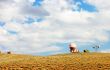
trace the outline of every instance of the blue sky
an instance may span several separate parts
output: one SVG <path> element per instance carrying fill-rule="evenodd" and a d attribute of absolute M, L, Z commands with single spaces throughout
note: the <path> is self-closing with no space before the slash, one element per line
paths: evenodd
<path fill-rule="evenodd" d="M 109 21 L 110 15 L 110 7 L 109 1 L 100 0 L 102 1 L 98 2 L 98 0 L 92 1 L 94 0 L 21 0 L 17 1 L 13 0 L 12 1 L 6 0 L 4 1 L 0 1 L 0 46 L 0 50 L 4 52 L 9 51 L 11 51 L 18 54 L 23 54 L 42 55 L 49 55 L 63 53 L 69 53 L 69 49 L 68 47 L 69 43 L 74 42 L 77 44 L 77 48 L 81 51 L 83 51 L 85 49 L 89 49 L 90 51 L 94 51 L 92 47 L 95 46 L 92 44 L 100 45 L 99 52 L 110 52 L 110 45 L 109 47 L 110 39 L 110 35 L 109 37 L 110 31 L 110 19 Z"/>
<path fill-rule="evenodd" d="M 43 0 L 35 0 L 35 3 L 34 1 L 33 6 L 39 7 L 40 6 L 41 6 Z"/>

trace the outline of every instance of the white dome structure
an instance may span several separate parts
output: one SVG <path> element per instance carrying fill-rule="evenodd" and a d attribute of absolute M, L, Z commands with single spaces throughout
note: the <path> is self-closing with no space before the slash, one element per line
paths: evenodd
<path fill-rule="evenodd" d="M 72 47 L 76 48 L 78 46 L 74 43 L 70 43 L 70 47 Z"/>
<path fill-rule="evenodd" d="M 76 53 L 80 51 L 77 49 L 77 45 L 74 43 L 70 43 L 69 46 L 71 54 L 72 53 Z"/>

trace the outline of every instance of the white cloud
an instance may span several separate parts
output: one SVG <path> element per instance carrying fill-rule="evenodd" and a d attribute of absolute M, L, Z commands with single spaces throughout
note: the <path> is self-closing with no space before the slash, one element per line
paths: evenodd
<path fill-rule="evenodd" d="M 101 50 L 100 52 L 105 53 L 110 53 L 110 49 L 103 49 L 105 50 Z"/>
<path fill-rule="evenodd" d="M 32 17 L 35 18 L 33 17 L 43 16 L 48 14 L 42 7 L 38 8 L 32 6 L 32 5 L 34 1 L 35 0 L 10 0 L 12 1 L 8 0 L 1 0 L 0 3 L 0 20 L 6 22 L 8 22 L 14 20 L 21 22 L 23 22 L 26 18 L 27 17 Z"/>
<path fill-rule="evenodd" d="M 107 32 L 105 31 L 110 31 L 110 27 L 109 21 L 110 23 L 109 17 L 110 19 L 109 13 L 110 15 L 109 11 L 105 13 L 104 12 L 105 9 L 101 10 L 98 11 L 100 12 L 88 12 L 83 10 L 79 12 L 77 11 L 72 11 L 72 5 L 66 0 L 44 0 L 42 6 L 38 8 L 33 7 L 32 4 L 35 1 L 33 0 L 12 0 L 12 2 L 11 2 L 8 0 L 3 0 L 5 1 L 0 1 L 0 6 L 1 4 L 0 11 L 0 20 L 6 22 L 5 26 L 2 27 L 0 31 L 0 41 L 1 45 L 3 45 L 9 50 L 18 53 L 33 53 L 50 52 L 54 51 L 55 52 L 60 52 L 62 49 L 63 48 L 54 44 L 61 43 L 67 43 L 75 41 L 82 42 L 93 42 L 98 40 L 102 42 L 104 42 L 108 41 L 109 37 Z M 49 15 L 44 17 L 44 20 L 40 22 L 33 22 L 30 24 L 26 24 L 28 23 L 24 22 L 27 17 L 32 17 L 32 18 L 40 16 L 41 16 L 41 18 L 43 13 L 43 17 L 46 13 L 46 16 L 48 11 Z M 14 35 L 9 33 L 8 32 L 7 30 L 17 31 L 16 32 L 18 33 Z M 77 5 L 74 5 L 74 9 L 78 9 Z M 99 9 L 100 9 L 98 6 L 96 7 Z M 12 21 L 13 19 L 14 21 L 14 22 Z M 7 4 L 4 4 L 5 3 Z"/>
<path fill-rule="evenodd" d="M 86 0 L 87 2 L 93 5 L 95 5 L 100 12 L 103 11 L 107 10 L 105 11 L 110 10 L 110 1 L 108 0 L 104 1 L 106 0 L 99 0 L 101 1 L 97 0 L 92 1 L 94 0 Z"/>

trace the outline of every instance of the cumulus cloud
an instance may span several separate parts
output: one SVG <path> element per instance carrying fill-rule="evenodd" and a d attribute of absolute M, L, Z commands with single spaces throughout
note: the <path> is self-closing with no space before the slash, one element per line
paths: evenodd
<path fill-rule="evenodd" d="M 17 21 L 22 22 L 28 17 L 32 17 L 35 18 L 33 17 L 43 16 L 48 14 L 44 9 L 40 7 L 41 8 L 37 8 L 33 7 L 34 0 L 30 1 L 32 0 L 10 0 L 12 1 L 8 0 L 1 0 L 0 3 L 0 20 L 6 22 L 12 21 L 13 20 L 17 20 L 15 21 L 19 22 Z"/>
<path fill-rule="evenodd" d="M 99 11 L 100 9 L 100 12 L 103 11 L 107 10 L 105 11 L 110 10 L 110 1 L 109 0 L 105 1 L 106 0 L 99 0 L 101 1 L 97 0 L 92 1 L 94 0 L 87 0 L 85 1 L 91 4 L 96 6 Z"/>
<path fill-rule="evenodd" d="M 109 11 L 105 13 L 103 12 L 106 10 L 105 7 L 108 7 L 109 5 L 104 6 L 103 11 L 98 9 L 100 9 L 103 8 L 103 7 L 99 6 L 100 5 L 96 0 L 95 3 L 90 0 L 84 2 L 86 2 L 96 6 L 99 11 L 100 12 L 89 12 L 85 10 L 78 11 L 74 11 L 76 10 L 80 7 L 78 5 L 81 3 L 75 3 L 74 0 L 72 4 L 71 1 L 73 0 L 45 0 L 43 1 L 41 6 L 39 7 L 35 7 L 33 6 L 34 0 L 11 0 L 13 1 L 5 0 L 1 0 L 0 3 L 0 21 L 2 21 L 6 23 L 0 30 L 0 44 L 6 47 L 7 49 L 16 53 L 34 53 L 51 52 L 55 52 L 57 53 L 62 51 L 63 47 L 62 47 L 56 44 L 60 43 L 63 44 L 63 43 L 67 43 L 75 41 L 84 43 L 88 42 L 92 42 L 96 41 L 105 42 L 109 40 L 109 33 L 106 32 L 109 31 L 110 31 L 109 25 L 110 26 L 109 22 L 110 22 L 109 18 L 110 18 L 109 13 L 110 15 Z M 29 24 L 26 21 L 25 23 L 27 17 L 31 17 L 34 20 L 39 17 L 43 19 L 42 21 L 38 22 L 36 22 L 36 21 Z M 9 32 L 7 31 L 12 31 L 17 32 L 14 34 Z M 105 0 L 100 0 L 103 1 Z"/>

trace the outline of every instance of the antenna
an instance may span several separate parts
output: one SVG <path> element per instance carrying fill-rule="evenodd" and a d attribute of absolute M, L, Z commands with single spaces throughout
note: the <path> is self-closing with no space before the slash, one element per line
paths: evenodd
<path fill-rule="evenodd" d="M 100 46 L 95 44 L 92 48 L 96 51 L 94 52 L 98 52 L 98 50 L 100 47 Z"/>
<path fill-rule="evenodd" d="M 94 52 L 98 52 L 98 49 L 104 44 L 100 41 L 96 40 L 91 42 L 92 47 L 94 50 Z"/>

